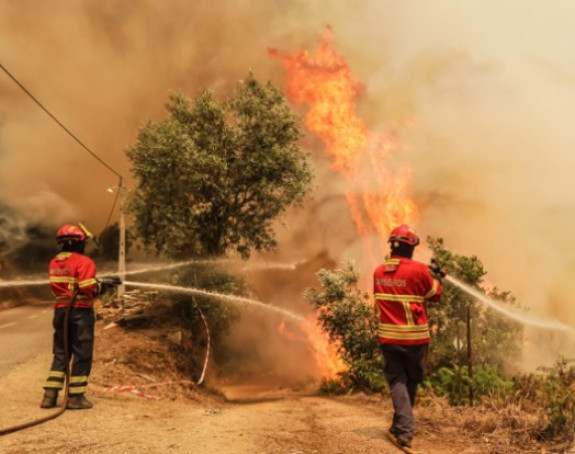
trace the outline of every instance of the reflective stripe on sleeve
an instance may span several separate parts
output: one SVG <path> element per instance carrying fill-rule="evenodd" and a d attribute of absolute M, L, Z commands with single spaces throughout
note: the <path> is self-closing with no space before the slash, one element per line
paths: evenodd
<path fill-rule="evenodd" d="M 433 296 L 437 293 L 438 287 L 438 281 L 434 279 L 433 282 L 432 288 L 430 290 L 424 297 L 424 299 L 427 299 Z"/>
<path fill-rule="evenodd" d="M 57 276 L 50 276 L 49 278 L 49 282 L 52 283 L 64 283 L 73 284 L 77 282 L 77 279 L 73 277 Z"/>
<path fill-rule="evenodd" d="M 81 288 L 87 287 L 88 286 L 97 284 L 97 280 L 94 278 L 90 278 L 92 279 L 89 279 L 82 281 L 79 282 L 78 285 Z"/>

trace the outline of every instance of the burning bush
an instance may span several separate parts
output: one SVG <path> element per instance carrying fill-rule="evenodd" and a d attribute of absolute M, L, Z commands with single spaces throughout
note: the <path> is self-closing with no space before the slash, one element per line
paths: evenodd
<path fill-rule="evenodd" d="M 348 262 L 334 272 L 323 269 L 319 271 L 318 277 L 323 290 L 318 290 L 314 288 L 307 290 L 305 297 L 318 311 L 318 318 L 323 329 L 329 336 L 330 340 L 336 344 L 339 353 L 349 370 L 339 373 L 339 379 L 324 382 L 324 390 L 329 391 L 344 392 L 352 389 L 370 391 L 379 391 L 383 385 L 383 378 L 381 372 L 381 355 L 375 337 L 377 330 L 377 322 L 373 315 L 373 310 L 367 294 L 363 293 L 357 288 L 358 276 L 352 263 Z"/>

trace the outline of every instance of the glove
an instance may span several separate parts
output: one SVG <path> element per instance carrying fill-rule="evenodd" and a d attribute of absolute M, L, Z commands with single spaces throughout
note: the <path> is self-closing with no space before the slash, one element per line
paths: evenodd
<path fill-rule="evenodd" d="M 446 276 L 447 274 L 440 266 L 438 262 L 434 259 L 431 259 L 431 263 L 428 266 L 429 269 L 431 273 L 435 278 L 440 279 Z"/>

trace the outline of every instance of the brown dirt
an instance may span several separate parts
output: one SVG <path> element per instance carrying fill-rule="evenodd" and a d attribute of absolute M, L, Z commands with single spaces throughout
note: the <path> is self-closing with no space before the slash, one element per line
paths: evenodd
<path fill-rule="evenodd" d="M 127 330 L 119 327 L 104 329 L 109 321 L 99 320 L 97 324 L 97 338 L 94 367 L 87 397 L 95 403 L 94 409 L 83 411 L 67 411 L 57 419 L 19 432 L 0 437 L 0 452 L 7 454 L 41 453 L 46 454 L 84 453 L 89 454 L 187 453 L 212 454 L 314 454 L 382 454 L 399 452 L 384 438 L 391 416 L 390 402 L 385 397 L 359 395 L 340 397 L 324 397 L 304 391 L 277 386 L 270 388 L 254 387 L 252 382 L 239 387 L 248 399 L 229 401 L 217 390 L 218 382 L 208 380 L 208 386 L 197 387 L 189 382 L 196 380 L 180 367 L 185 355 L 180 347 L 175 348 L 170 331 L 165 327 Z M 469 421 L 480 421 L 477 413 L 465 416 L 437 399 L 416 409 L 419 433 L 413 446 L 422 453 L 437 454 L 476 453 L 538 453 L 569 452 L 567 447 L 547 448 L 540 446 L 510 446 L 506 439 L 507 434 L 491 429 L 481 436 L 469 426 Z M 42 393 L 41 388 L 50 358 L 47 351 L 15 369 L 4 378 L 0 394 L 2 405 L 0 424 L 2 428 L 30 421 L 46 415 L 51 411 L 38 408 Z M 130 391 L 110 392 L 107 387 L 137 385 L 140 393 Z"/>

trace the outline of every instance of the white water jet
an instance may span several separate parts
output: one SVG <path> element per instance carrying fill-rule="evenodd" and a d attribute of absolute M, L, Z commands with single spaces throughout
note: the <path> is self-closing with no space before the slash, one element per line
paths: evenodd
<path fill-rule="evenodd" d="M 270 263 L 258 263 L 252 264 L 239 262 L 233 259 L 206 259 L 204 260 L 191 260 L 165 264 L 156 264 L 152 266 L 148 266 L 132 270 L 126 270 L 125 275 L 128 276 L 147 273 L 164 271 L 195 264 L 225 263 L 229 263 L 241 265 L 245 269 L 274 269 L 295 270 L 298 264 Z M 39 278 L 37 279 L 30 279 L 0 280 L 0 288 L 28 286 L 47 285 L 50 281 L 45 278 L 43 279 Z M 118 270 L 113 271 L 105 271 L 97 273 L 97 277 L 104 277 L 118 275 Z"/>
<path fill-rule="evenodd" d="M 46 279 L 41 279 L 43 280 L 18 280 L 4 281 L 0 280 L 0 288 L 27 286 L 46 285 L 50 282 Z"/>
<path fill-rule="evenodd" d="M 150 272 L 164 271 L 195 264 L 227 264 L 237 265 L 244 269 L 256 270 L 265 269 L 272 269 L 295 270 L 298 264 L 299 263 L 280 263 L 276 262 L 264 263 L 254 263 L 244 262 L 232 259 L 205 259 L 203 260 L 193 260 L 164 264 L 155 264 L 153 265 L 126 271 L 125 274 L 130 275 L 142 274 Z M 108 276 L 118 274 L 117 271 L 106 271 L 102 273 L 98 273 L 99 276 Z"/>
<path fill-rule="evenodd" d="M 160 290 L 171 292 L 212 297 L 234 302 L 246 304 L 262 308 L 267 310 L 272 311 L 304 323 L 309 322 L 303 316 L 282 308 L 247 298 L 228 294 L 223 294 L 190 287 L 185 287 L 162 284 L 156 284 L 141 282 L 126 281 L 123 283 L 127 286 Z"/>
<path fill-rule="evenodd" d="M 216 262 L 212 260 L 191 260 L 189 261 L 185 261 L 173 263 L 163 264 L 156 264 L 149 266 L 132 270 L 126 270 L 124 274 L 126 275 L 145 274 L 143 273 L 162 271 L 178 268 L 193 264 L 203 264 Z M 118 275 L 118 270 L 114 271 L 107 271 L 102 273 L 98 273 L 98 276 L 102 276 L 102 277 L 114 275 Z"/>
<path fill-rule="evenodd" d="M 505 306 L 498 302 L 488 297 L 481 292 L 474 288 L 449 275 L 444 278 L 451 283 L 475 298 L 489 307 L 506 316 L 524 325 L 532 326 L 540 328 L 570 332 L 575 334 L 575 328 L 555 320 L 549 320 L 533 316 Z"/>

